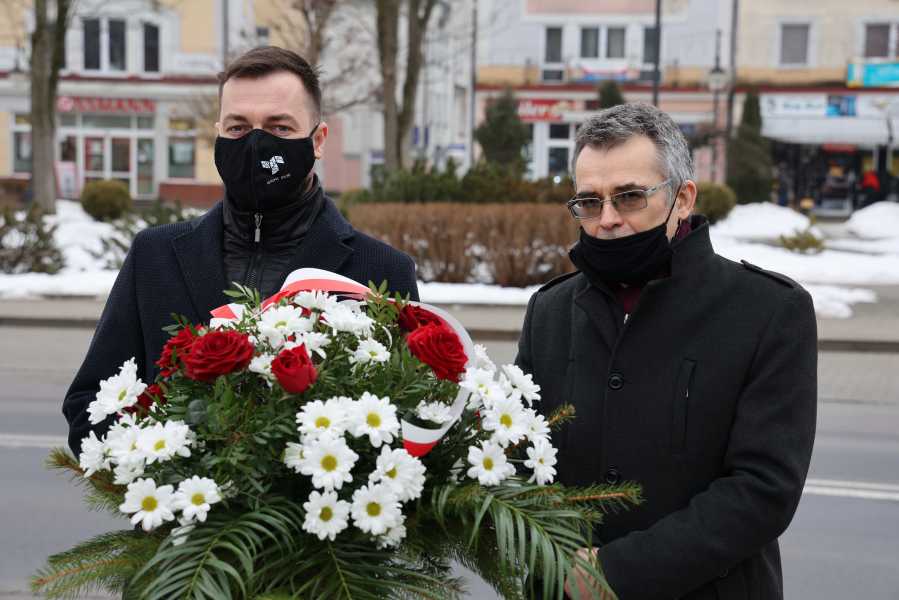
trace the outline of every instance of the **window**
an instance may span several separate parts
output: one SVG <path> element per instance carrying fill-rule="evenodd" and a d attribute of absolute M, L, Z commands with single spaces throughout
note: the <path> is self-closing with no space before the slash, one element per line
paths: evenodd
<path fill-rule="evenodd" d="M 14 158 L 13 171 L 17 173 L 30 173 L 32 166 L 32 152 L 31 133 L 18 131 L 14 133 Z"/>
<path fill-rule="evenodd" d="M 109 57 L 109 66 L 110 70 L 121 71 L 125 71 L 127 62 L 126 57 L 126 29 L 124 20 L 108 20 L 109 47 L 108 51 Z"/>
<path fill-rule="evenodd" d="M 131 129 L 131 117 L 122 115 L 90 114 L 84 114 L 82 117 L 82 126 L 86 128 L 111 129 Z"/>
<path fill-rule="evenodd" d="M 599 28 L 595 27 L 581 28 L 581 45 L 580 56 L 583 58 L 599 58 Z"/>
<path fill-rule="evenodd" d="M 83 28 L 84 38 L 83 42 L 84 52 L 84 70 L 98 70 L 101 68 L 100 21 L 97 19 L 85 19 L 83 22 Z"/>
<path fill-rule="evenodd" d="M 569 139 L 570 129 L 570 124 L 549 124 L 549 139 L 560 139 L 565 140 Z"/>
<path fill-rule="evenodd" d="M 546 39 L 545 58 L 546 63 L 562 63 L 562 29 L 558 27 L 547 27 L 545 34 Z"/>
<path fill-rule="evenodd" d="M 865 28 L 864 57 L 869 58 L 888 58 L 890 54 L 889 52 L 890 24 L 884 23 L 868 24 Z"/>
<path fill-rule="evenodd" d="M 655 27 L 644 27 L 643 54 L 643 63 L 646 64 L 656 62 L 658 55 L 658 51 L 656 31 Z"/>
<path fill-rule="evenodd" d="M 155 125 L 155 121 L 154 117 L 150 116 L 137 116 L 137 129 L 154 129 Z"/>
<path fill-rule="evenodd" d="M 159 26 L 148 23 L 143 23 L 144 49 L 144 72 L 159 72 Z"/>
<path fill-rule="evenodd" d="M 195 174 L 195 143 L 193 138 L 170 138 L 168 149 L 168 176 L 171 178 L 194 178 Z"/>
<path fill-rule="evenodd" d="M 567 173 L 569 169 L 569 147 L 550 147 L 548 150 L 548 173 L 550 176 Z"/>
<path fill-rule="evenodd" d="M 780 63 L 783 65 L 806 65 L 808 61 L 809 24 L 785 24 L 781 26 L 781 36 Z"/>
<path fill-rule="evenodd" d="M 625 58 L 625 35 L 626 30 L 622 27 L 612 27 L 607 29 L 606 50 L 606 58 L 615 59 Z"/>
<path fill-rule="evenodd" d="M 256 38 L 258 46 L 268 46 L 270 38 L 270 31 L 269 27 L 256 27 Z"/>

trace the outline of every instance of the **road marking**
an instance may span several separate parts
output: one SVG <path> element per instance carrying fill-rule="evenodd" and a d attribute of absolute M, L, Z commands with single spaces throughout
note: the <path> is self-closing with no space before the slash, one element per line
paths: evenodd
<path fill-rule="evenodd" d="M 838 497 L 899 502 L 899 484 L 892 484 L 886 483 L 808 478 L 803 493 L 805 494 Z"/>
<path fill-rule="evenodd" d="M 34 434 L 18 434 L 0 433 L 0 448 L 41 448 L 48 449 L 67 446 L 67 439 L 61 436 Z"/>

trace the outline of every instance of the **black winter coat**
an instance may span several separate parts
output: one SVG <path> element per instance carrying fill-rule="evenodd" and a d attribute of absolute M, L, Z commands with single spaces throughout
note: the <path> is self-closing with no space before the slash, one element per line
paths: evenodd
<path fill-rule="evenodd" d="M 140 232 L 135 238 L 110 294 L 84 361 L 66 395 L 63 405 L 63 412 L 69 424 L 69 447 L 78 455 L 83 437 L 92 429 L 99 435 L 108 429 L 109 421 L 91 428 L 86 409 L 99 389 L 99 381 L 115 374 L 122 363 L 132 357 L 136 359 L 139 376 L 147 383 L 154 381 L 159 369 L 155 364 L 168 337 L 162 328 L 173 323 L 172 313 L 184 315 L 194 323 L 209 323 L 211 310 L 232 301 L 222 293 L 227 287 L 223 257 L 223 209 L 220 201 L 204 215 L 194 220 L 151 228 Z M 363 283 L 388 281 L 390 290 L 418 299 L 414 262 L 407 255 L 352 228 L 329 199 L 325 198 L 324 205 L 298 248 L 284 276 L 297 268 L 314 267 L 335 272 Z"/>
<path fill-rule="evenodd" d="M 714 254 L 705 217 L 693 217 L 694 232 L 675 244 L 670 277 L 648 283 L 627 322 L 621 307 L 607 287 L 590 283 L 582 272 L 564 276 L 546 285 L 531 298 L 519 344 L 518 364 L 542 387 L 542 410 L 547 414 L 564 401 L 574 405 L 577 417 L 556 436 L 559 481 L 566 484 L 637 482 L 643 486 L 643 505 L 609 517 L 596 533 L 601 565 L 620 600 L 780 600 L 783 596 L 778 537 L 788 527 L 800 499 L 811 456 L 816 422 L 817 349 L 816 322 L 810 295 L 792 280 L 746 263 L 738 264 Z"/>

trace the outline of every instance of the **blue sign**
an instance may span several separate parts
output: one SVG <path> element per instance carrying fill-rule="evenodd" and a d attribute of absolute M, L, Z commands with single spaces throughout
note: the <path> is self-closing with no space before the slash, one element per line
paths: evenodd
<path fill-rule="evenodd" d="M 827 116 L 832 117 L 839 117 L 856 116 L 856 97 L 844 95 L 828 95 L 827 104 Z"/>
<path fill-rule="evenodd" d="M 847 85 L 851 87 L 899 87 L 899 62 L 885 63 L 849 63 L 847 71 Z"/>

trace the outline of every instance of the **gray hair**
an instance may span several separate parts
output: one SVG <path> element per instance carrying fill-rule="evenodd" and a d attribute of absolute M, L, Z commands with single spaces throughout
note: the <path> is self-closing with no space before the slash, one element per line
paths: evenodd
<path fill-rule="evenodd" d="M 683 182 L 694 179 L 693 161 L 691 153 L 683 133 L 668 114 L 651 105 L 639 103 L 617 105 L 598 112 L 582 124 L 576 135 L 575 148 L 572 164 L 572 174 L 578 157 L 584 147 L 588 146 L 598 149 L 609 149 L 625 142 L 630 138 L 641 135 L 646 136 L 656 145 L 660 168 L 665 177 L 671 179 L 670 196 L 672 201 Z"/>

